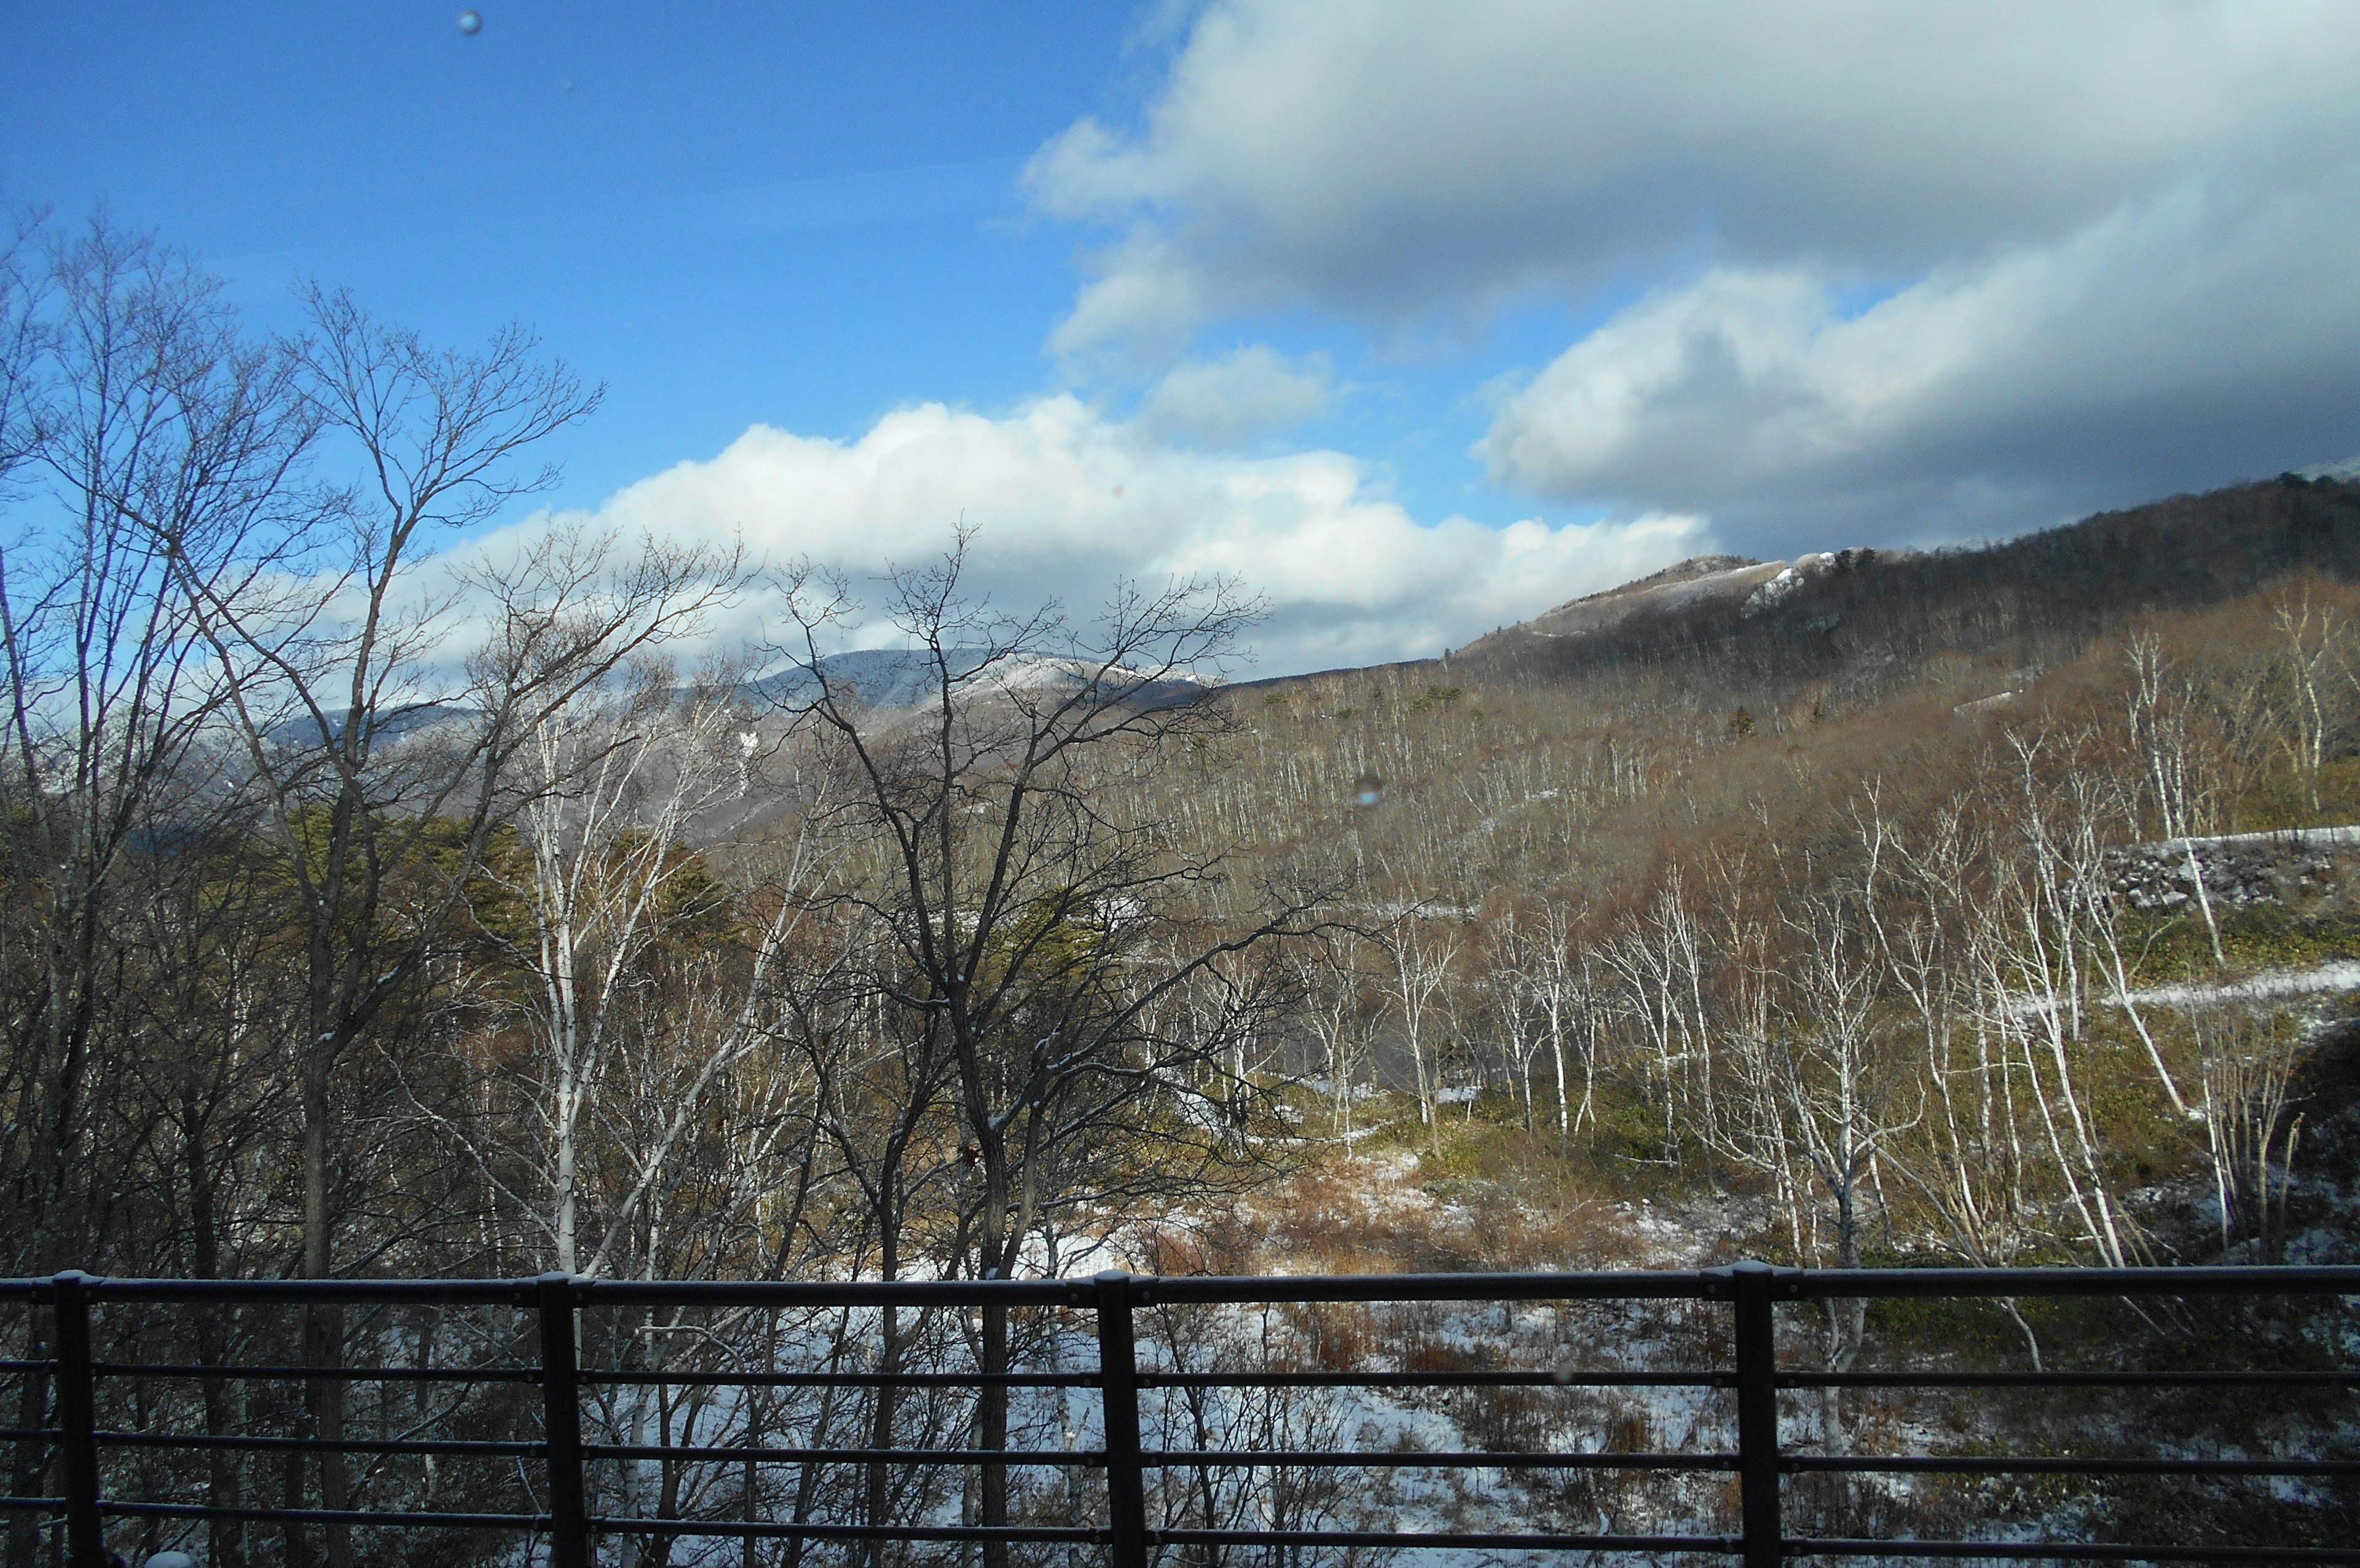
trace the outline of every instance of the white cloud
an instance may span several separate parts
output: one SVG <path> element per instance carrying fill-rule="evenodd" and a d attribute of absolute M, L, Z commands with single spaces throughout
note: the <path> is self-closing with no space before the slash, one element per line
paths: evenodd
<path fill-rule="evenodd" d="M 1185 438 L 1215 449 L 1236 449 L 1262 437 L 1284 431 L 1325 412 L 1333 399 L 1332 366 L 1325 355 L 1315 354 L 1297 365 L 1266 345 L 1253 343 L 1210 361 L 1188 361 L 1171 369 L 1143 400 L 1137 421 L 1142 433 L 1154 439 Z"/>
<path fill-rule="evenodd" d="M 1123 371 L 1165 365 L 1184 351 L 1191 334 L 1215 307 L 1206 296 L 1201 277 L 1172 245 L 1146 232 L 1092 258 L 1090 266 L 1100 276 L 1082 292 L 1072 312 L 1053 330 L 1047 346 L 1073 369 L 1108 366 Z"/>
<path fill-rule="evenodd" d="M 2333 456 L 2360 440 L 2360 310 L 2346 276 L 2360 236 L 2360 10 L 2344 0 L 2103 0 L 1896 6 L 1879 0 L 1628 5 L 1611 0 L 1512 0 L 1442 12 L 1418 0 L 1214 0 L 1196 19 L 1136 126 L 1082 120 L 1036 152 L 1025 177 L 1036 210 L 1103 227 L 1112 238 L 1051 346 L 1071 363 L 1175 355 L 1211 320 L 1309 307 L 1393 330 L 1438 316 L 1470 319 L 1537 287 L 1582 301 L 1638 286 L 1648 292 L 1570 347 L 1506 407 L 1479 451 L 1494 479 L 1550 496 L 1711 515 L 1723 532 L 1754 550 L 2008 527 Z"/>
<path fill-rule="evenodd" d="M 1742 0 L 1635 7 L 1606 0 L 1514 0 L 1442 12 L 1418 0 L 1306 6 L 1290 0 L 1221 0 L 1202 13 L 1135 132 L 1081 120 L 1036 153 L 1026 178 L 1037 207 L 1058 216 L 1111 222 L 1125 234 L 1057 342 L 1067 352 L 1142 324 L 1168 337 L 1176 313 L 1298 302 L 1377 313 L 1445 308 L 1549 278 L 1581 286 L 1699 242 L 1743 266 L 1817 258 L 1891 277 L 1992 247 L 2060 234 L 2191 178 L 2233 169 L 2267 183 L 2349 158 L 2360 134 L 2360 94 L 2350 91 L 2360 11 L 2339 0 L 2050 3 L 2038 0 L 1898 7 L 1871 0 L 1765 6 Z"/>
<path fill-rule="evenodd" d="M 804 557 L 858 574 L 920 561 L 945 548 L 958 519 L 980 530 L 971 560 L 976 585 L 1011 605 L 1054 596 L 1086 615 L 1119 576 L 1159 583 L 1175 574 L 1229 573 L 1269 598 L 1273 614 L 1255 637 L 1256 670 L 1273 673 L 1431 653 L 1584 593 L 1613 584 L 1711 545 L 1696 519 L 1657 516 L 1629 522 L 1553 526 L 1534 518 L 1497 529 L 1458 517 L 1427 526 L 1374 490 L 1359 462 L 1330 451 L 1250 460 L 1164 446 L 1069 396 L 1053 396 L 997 419 L 928 403 L 890 413 L 854 441 L 805 437 L 758 424 L 710 461 L 685 463 L 625 488 L 597 509 L 601 519 L 676 539 L 733 537 L 777 561 Z M 755 604 L 732 633 L 747 634 L 768 607 Z"/>
<path fill-rule="evenodd" d="M 2109 216 L 2065 240 L 1939 271 L 1857 313 L 1844 313 L 1834 280 L 1815 270 L 1722 268 L 1631 306 L 1566 352 L 1505 406 L 1477 450 L 1496 480 L 1546 494 L 1638 497 L 1766 526 L 1813 520 L 1874 528 L 1879 509 L 1908 518 L 1904 530 L 1961 533 L 2007 521 L 2027 503 L 2060 510 L 2268 473 L 2350 445 L 2360 420 L 2360 299 L 2351 286 L 2350 257 L 2360 249 L 2360 166 L 2293 196 L 2245 201 L 2192 190 Z"/>

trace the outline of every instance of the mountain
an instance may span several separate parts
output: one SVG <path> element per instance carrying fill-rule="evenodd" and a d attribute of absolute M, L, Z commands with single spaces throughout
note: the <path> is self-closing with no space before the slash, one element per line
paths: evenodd
<path fill-rule="evenodd" d="M 843 693 L 848 691 L 857 705 L 880 716 L 914 709 L 938 695 L 940 677 L 933 653 L 924 649 L 868 649 L 822 656 L 816 670 L 791 667 L 748 684 L 745 694 L 759 705 L 787 706 L 807 699 L 820 678 Z M 1098 667 L 1085 659 L 1033 655 L 1007 659 L 992 670 L 982 670 L 989 652 L 981 648 L 956 648 L 945 655 L 952 675 L 974 690 L 1009 691 L 1076 687 L 1098 674 Z M 1207 691 L 1205 683 L 1186 675 L 1148 680 L 1120 670 L 1109 672 L 1109 682 L 1140 680 L 1133 701 L 1148 708 L 1195 700 Z"/>
<path fill-rule="evenodd" d="M 1603 630 L 1636 615 L 1726 601 L 1742 601 L 1787 570 L 1787 564 L 1732 555 L 1704 555 L 1691 558 L 1645 578 L 1565 604 L 1492 637 L 1520 635 L 1557 637 Z"/>
<path fill-rule="evenodd" d="M 1756 682 L 1775 691 L 1820 680 L 1861 681 L 1885 668 L 1947 652 L 2001 656 L 2025 665 L 2048 665 L 2084 641 L 2147 613 L 2202 608 L 2249 593 L 2271 581 L 2305 571 L 2338 582 L 2360 582 L 2360 482 L 2324 470 L 2115 511 L 1997 543 L 1928 550 L 1841 550 L 1774 563 L 1725 556 L 1702 556 L 1605 593 L 1575 600 L 1469 645 L 1450 658 L 1453 677 L 1548 683 L 1586 671 L 1622 667 Z"/>
<path fill-rule="evenodd" d="M 1805 583 L 1849 564 L 1856 552 L 1811 552 L 1789 561 L 1764 561 L 1743 556 L 1714 554 L 1696 556 L 1630 583 L 1568 602 L 1527 621 L 1495 632 L 1460 650 L 1470 657 L 1506 653 L 1534 639 L 1578 637 L 1606 631 L 1633 620 L 1687 615 L 1755 612 L 1783 598 Z"/>
<path fill-rule="evenodd" d="M 936 679 L 932 653 L 922 649 L 864 649 L 824 656 L 817 661 L 818 675 L 841 691 L 848 688 L 860 704 L 878 711 L 911 708 L 930 692 Z M 747 696 L 758 702 L 791 703 L 805 697 L 814 688 L 815 677 L 810 669 L 796 667 L 772 673 L 747 685 Z M 954 676 L 966 676 L 980 665 L 987 654 L 984 649 L 962 648 L 951 650 L 948 656 Z"/>

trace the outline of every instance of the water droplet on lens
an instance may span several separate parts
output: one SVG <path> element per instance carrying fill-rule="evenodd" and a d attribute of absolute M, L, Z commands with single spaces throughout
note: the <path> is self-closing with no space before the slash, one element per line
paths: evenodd
<path fill-rule="evenodd" d="M 481 30 L 482 19 L 478 12 L 473 9 L 461 11 L 457 18 L 458 28 L 464 35 L 474 36 Z"/>
<path fill-rule="evenodd" d="M 1361 809 L 1371 808 L 1380 803 L 1382 794 L 1382 780 L 1371 771 L 1360 776 L 1354 785 L 1354 804 Z"/>

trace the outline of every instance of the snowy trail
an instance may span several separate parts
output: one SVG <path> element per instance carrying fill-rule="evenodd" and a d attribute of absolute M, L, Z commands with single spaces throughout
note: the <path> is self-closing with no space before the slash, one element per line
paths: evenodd
<path fill-rule="evenodd" d="M 2342 960 L 2304 970 L 2266 970 L 2238 981 L 2209 984 L 2180 983 L 2131 991 L 2127 999 L 2137 1005 L 2202 1005 L 2256 1000 L 2360 989 L 2360 961 Z M 2119 998 L 2102 998 L 2116 1006 Z"/>
<path fill-rule="evenodd" d="M 2129 852 L 2149 852 L 2164 855 L 2184 855 L 2192 844 L 2197 850 L 2255 845 L 2277 845 L 2311 847 L 2360 846 L 2360 824 L 2298 829 L 2281 829 L 2218 835 L 2154 841 L 2128 846 Z"/>
<path fill-rule="evenodd" d="M 2266 970 L 2231 982 L 2180 982 L 2133 990 L 2124 996 L 2109 992 L 2091 995 L 2087 1006 L 2122 1007 L 2125 1001 L 2134 1006 L 2212 1006 L 2360 990 L 2360 961 L 2339 960 L 2307 969 Z M 2066 1004 L 2060 999 L 2017 996 L 2005 1007 L 2005 1017 L 2016 1020 L 2045 1016 Z"/>

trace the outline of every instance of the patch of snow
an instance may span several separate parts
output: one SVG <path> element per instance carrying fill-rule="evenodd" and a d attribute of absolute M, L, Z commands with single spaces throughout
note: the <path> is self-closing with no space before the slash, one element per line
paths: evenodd
<path fill-rule="evenodd" d="M 1838 558 L 1831 552 L 1813 552 L 1800 556 L 1781 569 L 1774 577 L 1754 589 L 1741 606 L 1741 614 L 1752 615 L 1776 603 L 1812 579 L 1824 574 L 1835 566 Z"/>
<path fill-rule="evenodd" d="M 2129 992 L 2127 1000 L 2139 1005 L 2209 1005 L 2360 989 L 2360 961 L 2335 961 L 2311 969 L 2264 971 L 2241 980 L 2212 984 L 2180 983 Z"/>
<path fill-rule="evenodd" d="M 2341 960 L 2303 970 L 2267 970 L 2236 980 L 2214 982 L 2181 982 L 2129 991 L 2126 995 L 2109 993 L 2092 994 L 2090 1005 L 2118 1006 L 2215 1006 L 2306 996 L 2360 990 L 2360 961 Z M 2015 997 L 2004 1010 L 2009 1019 L 2041 1018 L 2067 1005 L 2061 996 L 2027 996 Z"/>
<path fill-rule="evenodd" d="M 2360 824 L 2298 829 L 2269 830 L 2231 834 L 2163 840 L 2130 846 L 2130 850 L 2184 855 L 2191 846 L 2200 852 L 2206 849 L 2259 845 L 2316 847 L 2360 845 Z"/>

